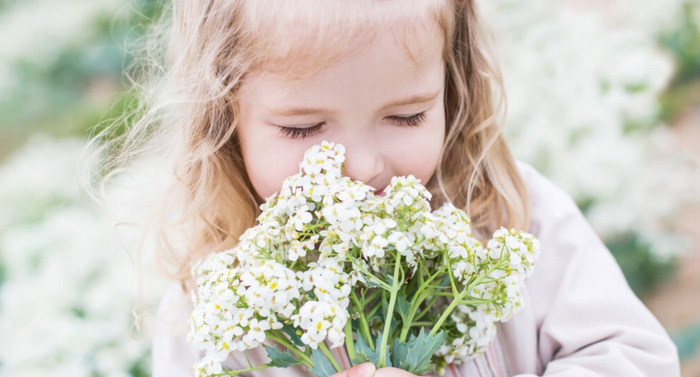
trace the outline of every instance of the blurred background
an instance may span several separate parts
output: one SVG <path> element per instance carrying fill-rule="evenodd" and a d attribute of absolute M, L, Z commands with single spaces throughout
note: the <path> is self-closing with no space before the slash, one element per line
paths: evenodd
<path fill-rule="evenodd" d="M 678 346 L 683 365 L 683 376 L 700 376 L 700 130 L 700 0 L 480 0 L 483 11 L 493 31 L 509 97 L 506 133 L 516 157 L 533 165 L 570 193 L 618 260 L 632 288 L 662 322 Z M 0 376 L 149 376 L 149 330 L 138 328 L 131 309 L 139 316 L 153 311 L 166 283 L 154 269 L 148 253 L 137 254 L 138 235 L 101 215 L 81 190 L 77 178 L 77 165 L 88 136 L 135 105 L 124 74 L 142 37 L 161 10 L 161 2 L 152 0 L 0 0 L 0 335 Z"/>

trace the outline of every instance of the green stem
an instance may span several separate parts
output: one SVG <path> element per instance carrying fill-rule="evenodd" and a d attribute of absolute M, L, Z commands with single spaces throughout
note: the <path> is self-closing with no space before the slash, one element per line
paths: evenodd
<path fill-rule="evenodd" d="M 422 318 L 428 313 L 435 303 L 440 296 L 438 295 L 433 295 L 433 297 L 425 308 L 416 316 L 414 317 L 417 319 L 421 319 Z"/>
<path fill-rule="evenodd" d="M 470 288 L 465 288 L 450 304 L 435 324 L 431 330 L 430 335 L 435 335 L 442 325 L 442 324 L 454 309 L 461 301 L 468 292 Z"/>
<path fill-rule="evenodd" d="M 250 360 L 246 351 L 243 351 L 244 356 L 249 367 L 253 367 L 252 362 Z"/>
<path fill-rule="evenodd" d="M 354 347 L 354 341 L 352 333 L 352 320 L 350 319 L 349 318 L 345 325 L 344 329 L 345 335 L 345 342 L 347 351 L 350 358 L 350 359 L 354 361 L 356 357 Z"/>
<path fill-rule="evenodd" d="M 434 323 L 430 321 L 416 321 L 418 322 L 413 322 L 411 325 L 411 327 L 415 327 L 430 326 Z"/>
<path fill-rule="evenodd" d="M 359 320 L 360 322 L 360 330 L 365 339 L 372 350 L 374 350 L 374 344 L 370 333 L 368 324 L 363 310 L 364 306 L 360 304 L 360 302 L 353 291 L 350 296 L 351 299 L 356 306 L 356 308 L 360 316 Z"/>
<path fill-rule="evenodd" d="M 377 311 L 379 311 L 381 307 L 381 305 L 377 305 L 377 303 L 375 303 L 375 304 L 372 308 L 367 314 L 367 317 L 372 318 L 373 318 Z"/>
<path fill-rule="evenodd" d="M 238 370 L 215 374 L 210 375 L 210 377 L 231 376 L 236 376 L 242 373 L 250 372 L 252 371 L 264 369 L 271 367 L 271 365 L 265 364 L 264 365 Z"/>
<path fill-rule="evenodd" d="M 502 268 L 508 261 L 501 261 L 490 268 L 483 274 L 479 276 L 471 283 L 452 301 L 448 307 L 443 313 L 431 330 L 430 334 L 435 335 L 439 330 L 442 324 L 451 313 L 458 304 L 462 303 L 462 301 L 469 291 L 474 287 L 480 284 L 489 274 L 497 269 Z"/>
<path fill-rule="evenodd" d="M 375 300 L 381 293 L 379 290 L 373 290 L 373 292 L 366 297 L 365 300 L 367 302 L 371 302 Z"/>
<path fill-rule="evenodd" d="M 413 297 L 410 308 L 409 312 L 408 319 L 403 325 L 401 333 L 399 339 L 402 342 L 406 340 L 409 331 L 412 326 L 411 324 L 415 315 L 415 313 L 418 309 L 420 304 L 426 297 L 430 296 L 432 292 L 428 291 L 429 292 L 424 291 L 430 286 L 430 284 L 437 276 L 441 275 L 446 266 L 444 264 L 436 273 L 432 275 L 420 285 Z M 426 310 L 430 309 L 428 307 Z"/>
<path fill-rule="evenodd" d="M 306 354 L 302 352 L 295 346 L 288 341 L 283 335 L 279 335 L 270 331 L 266 332 L 268 338 L 275 341 L 279 343 L 295 354 L 308 366 L 312 368 L 314 367 L 314 363 Z"/>
<path fill-rule="evenodd" d="M 341 372 L 342 370 L 341 366 L 338 363 L 338 362 L 327 347 L 323 342 L 318 343 L 319 348 L 326 357 L 331 363 L 337 372 Z"/>
<path fill-rule="evenodd" d="M 450 282 L 452 289 L 453 294 L 455 294 L 459 292 L 456 285 L 450 263 L 449 262 L 449 258 L 447 258 L 446 254 L 443 254 L 444 258 L 445 256 L 444 265 L 447 266 L 447 273 L 450 280 Z"/>
<path fill-rule="evenodd" d="M 424 290 L 430 287 L 430 283 L 437 277 L 443 273 L 447 266 L 444 265 L 426 280 L 424 282 L 418 289 L 413 297 L 418 297 Z M 411 309 L 413 313 L 413 311 L 417 310 L 421 300 L 412 300 L 412 305 Z"/>
<path fill-rule="evenodd" d="M 351 259 L 351 263 L 362 272 L 362 274 L 378 285 L 385 290 L 390 290 L 391 288 L 390 286 L 373 274 L 368 270 L 362 266 L 362 264 L 355 259 L 353 259 L 355 258 Z"/>
<path fill-rule="evenodd" d="M 382 295 L 386 291 L 382 290 L 374 290 L 374 292 L 367 297 L 363 297 L 361 309 L 359 311 L 363 312 L 368 305 L 374 304 L 369 312 L 365 313 L 367 318 L 373 318 L 377 311 L 383 307 L 377 303 L 380 301 L 375 299 Z"/>
<path fill-rule="evenodd" d="M 399 289 L 400 264 L 401 254 L 396 250 L 396 258 L 390 297 L 389 305 L 386 316 L 381 344 L 379 351 L 380 351 L 380 363 L 379 367 L 382 368 L 386 366 L 386 362 L 385 358 L 391 324 L 393 317 L 394 306 L 395 306 Z"/>

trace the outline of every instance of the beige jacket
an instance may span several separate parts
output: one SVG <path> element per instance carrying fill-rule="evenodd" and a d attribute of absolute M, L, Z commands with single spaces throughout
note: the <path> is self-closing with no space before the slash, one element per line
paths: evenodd
<path fill-rule="evenodd" d="M 524 293 L 525 307 L 508 322 L 498 326 L 498 336 L 487 352 L 465 364 L 448 368 L 447 375 L 468 377 L 487 376 L 564 376 L 568 377 L 587 376 L 679 376 L 679 363 L 676 348 L 663 328 L 629 288 L 616 262 L 569 197 L 529 166 L 522 164 L 520 169 L 531 196 L 532 222 L 530 231 L 541 241 L 541 251 L 534 274 L 526 280 Z M 195 349 L 186 342 L 187 318 L 192 308 L 188 297 L 175 285 L 164 297 L 159 311 L 161 320 L 153 345 L 153 377 L 192 376 L 192 364 L 200 357 Z M 299 367 L 287 369 L 268 369 L 251 373 L 250 377 L 279 376 L 312 376 Z M 242 369 L 248 365 L 242 355 L 234 355 L 228 359 L 229 368 Z M 264 351 L 248 352 L 254 365 L 265 364 Z M 343 364 L 347 364 L 347 356 L 339 355 Z"/>

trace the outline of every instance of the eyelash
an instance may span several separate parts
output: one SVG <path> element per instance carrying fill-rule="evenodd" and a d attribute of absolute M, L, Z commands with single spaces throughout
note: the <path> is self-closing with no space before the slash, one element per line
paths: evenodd
<path fill-rule="evenodd" d="M 316 135 L 323 127 L 326 123 L 324 121 L 313 126 L 301 128 L 302 127 L 284 127 L 280 126 L 279 129 L 282 136 L 292 139 L 304 139 Z M 386 118 L 395 123 L 396 125 L 404 127 L 416 127 L 422 124 L 426 117 L 426 112 L 422 112 L 413 115 L 404 117 L 400 116 L 390 116 Z"/>
<path fill-rule="evenodd" d="M 391 116 L 387 118 L 395 123 L 400 126 L 415 127 L 420 125 L 425 120 L 426 116 L 426 112 L 422 112 L 413 115 L 404 117 L 396 116 Z"/>
<path fill-rule="evenodd" d="M 321 131 L 322 127 L 326 124 L 322 122 L 311 127 L 302 128 L 292 127 L 284 127 L 280 126 L 279 129 L 282 136 L 292 139 L 296 139 L 300 138 L 302 139 L 307 138 L 316 134 Z"/>

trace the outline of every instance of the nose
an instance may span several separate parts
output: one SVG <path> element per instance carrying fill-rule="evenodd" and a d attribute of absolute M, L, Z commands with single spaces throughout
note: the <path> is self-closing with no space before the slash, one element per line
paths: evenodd
<path fill-rule="evenodd" d="M 359 180 L 377 189 L 382 189 L 384 186 L 376 187 L 382 184 L 380 181 L 386 166 L 380 144 L 370 140 L 358 140 L 354 142 L 344 144 L 346 149 L 345 157 L 346 157 L 343 174 L 354 180 Z"/>

